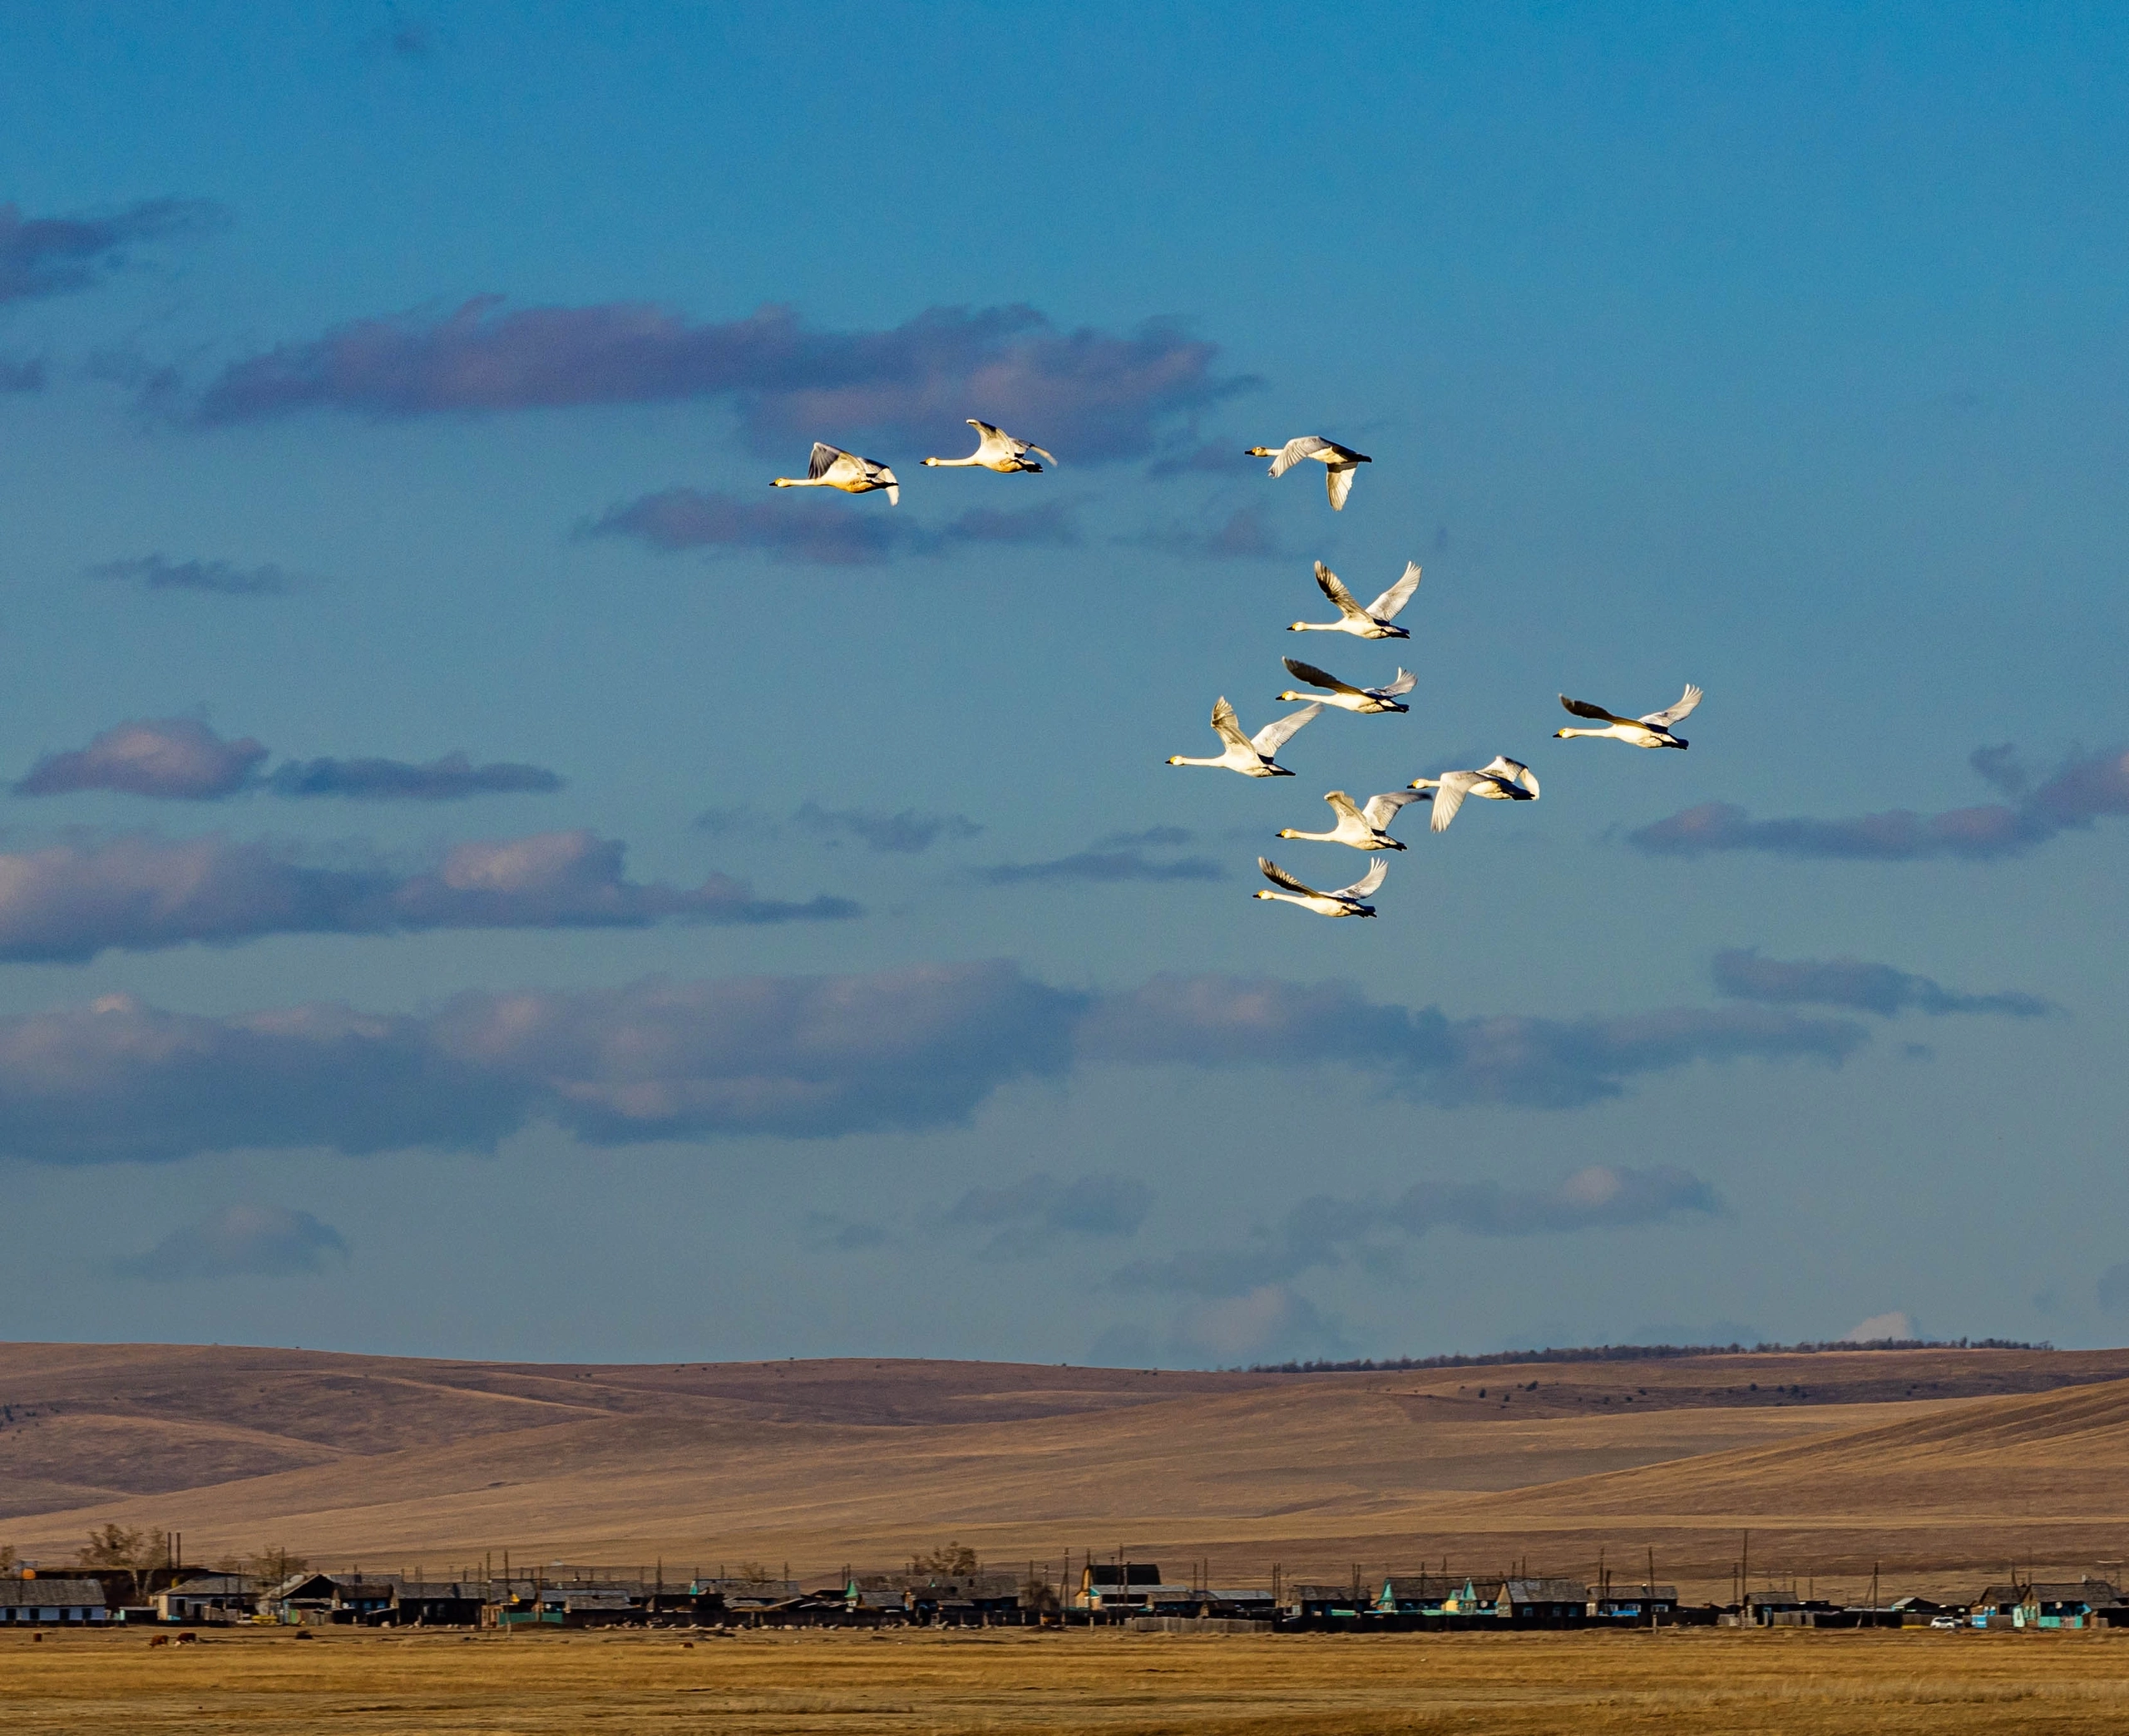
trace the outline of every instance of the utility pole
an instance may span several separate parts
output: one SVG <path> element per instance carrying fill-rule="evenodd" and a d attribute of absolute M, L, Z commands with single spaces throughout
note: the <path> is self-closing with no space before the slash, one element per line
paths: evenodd
<path fill-rule="evenodd" d="M 1646 1595 L 1648 1605 L 1651 1632 L 1654 1632 L 1657 1627 L 1656 1589 L 1652 1544 L 1647 1550 L 1648 1580 Z"/>

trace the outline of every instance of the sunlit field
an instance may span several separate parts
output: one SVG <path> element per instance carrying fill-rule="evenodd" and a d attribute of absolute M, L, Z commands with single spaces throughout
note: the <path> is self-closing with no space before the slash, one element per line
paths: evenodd
<path fill-rule="evenodd" d="M 675 1633 L 465 1635 L 254 1630 L 205 1634 L 197 1644 L 151 1648 L 148 1632 L 0 1636 L 0 1722 L 11 1732 L 1085 1732 L 1282 1733 L 1718 1731 L 1847 1732 L 2116 1732 L 2129 1727 L 2129 1634 L 1673 1632 L 1657 1634 L 1276 1637 L 1060 1632 L 764 1632 L 715 1637 Z"/>

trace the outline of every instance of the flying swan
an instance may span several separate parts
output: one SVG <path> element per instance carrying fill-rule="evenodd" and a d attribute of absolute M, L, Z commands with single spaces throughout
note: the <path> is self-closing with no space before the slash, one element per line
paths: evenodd
<path fill-rule="evenodd" d="M 1408 846 L 1389 836 L 1388 826 L 1404 806 L 1430 799 L 1426 793 L 1404 791 L 1374 795 L 1363 807 L 1356 807 L 1345 791 L 1331 791 L 1323 797 L 1336 816 L 1336 824 L 1331 831 L 1315 834 L 1285 827 L 1276 835 L 1281 838 L 1341 844 L 1362 851 L 1404 850 Z"/>
<path fill-rule="evenodd" d="M 773 478 L 771 485 L 777 488 L 825 486 L 854 494 L 885 490 L 892 505 L 899 505 L 899 484 L 891 467 L 817 441 L 813 448 L 807 479 Z"/>
<path fill-rule="evenodd" d="M 1571 714 L 1601 721 L 1605 727 L 1596 728 L 1563 727 L 1555 732 L 1556 739 L 1580 737 L 1612 737 L 1642 748 L 1688 748 L 1688 742 L 1672 734 L 1669 726 L 1689 715 L 1703 698 L 1702 689 L 1688 683 L 1680 700 L 1667 708 L 1635 718 L 1618 717 L 1596 705 L 1560 695 L 1560 703 Z"/>
<path fill-rule="evenodd" d="M 1223 767 L 1252 777 L 1264 777 L 1295 775 L 1274 762 L 1277 752 L 1294 733 L 1316 717 L 1322 708 L 1319 702 L 1282 717 L 1262 728 L 1252 737 L 1243 735 L 1234 708 L 1223 696 L 1217 700 L 1211 716 L 1211 726 L 1226 746 L 1223 753 L 1216 757 L 1170 757 L 1167 764 Z"/>
<path fill-rule="evenodd" d="M 1276 479 L 1303 459 L 1315 459 L 1326 466 L 1326 487 L 1332 510 L 1341 511 L 1350 494 L 1357 465 L 1373 461 L 1370 457 L 1316 435 L 1292 438 L 1281 448 L 1254 446 L 1247 450 L 1246 456 L 1274 458 L 1268 474 Z"/>
<path fill-rule="evenodd" d="M 1354 687 L 1310 664 L 1289 657 L 1282 659 L 1286 669 L 1298 680 L 1329 692 L 1330 696 L 1319 703 L 1363 715 L 1409 712 L 1410 708 L 1397 700 L 1415 685 L 1417 677 L 1400 667 L 1395 679 L 1383 687 L 1367 688 Z M 1307 701 L 1314 696 L 1288 689 L 1275 696 L 1282 702 Z"/>
<path fill-rule="evenodd" d="M 1025 455 L 1033 451 L 1055 465 L 1055 456 L 1045 449 L 1009 435 L 995 426 L 970 417 L 967 423 L 979 432 L 980 445 L 973 455 L 961 458 L 926 457 L 921 461 L 926 467 L 981 467 L 1000 474 L 1041 472 L 1044 466 L 1027 461 Z"/>
<path fill-rule="evenodd" d="M 1421 570 L 1417 563 L 1410 561 L 1400 579 L 1363 609 L 1337 576 L 1319 560 L 1314 568 L 1316 582 L 1326 596 L 1340 611 L 1340 620 L 1327 624 L 1292 623 L 1288 630 L 1341 632 L 1367 639 L 1410 639 L 1409 631 L 1392 624 L 1393 618 L 1405 606 L 1420 583 Z"/>
<path fill-rule="evenodd" d="M 1525 801 L 1539 799 L 1539 782 L 1527 766 L 1498 755 L 1489 765 L 1476 771 L 1450 771 L 1436 778 L 1417 778 L 1408 787 L 1414 791 L 1432 791 L 1435 798 L 1430 830 L 1437 833 L 1446 831 L 1468 795 L 1489 800 Z"/>
<path fill-rule="evenodd" d="M 1361 878 L 1347 887 L 1331 891 L 1318 890 L 1295 878 L 1267 858 L 1260 857 L 1257 863 L 1263 875 L 1286 891 L 1259 890 L 1252 895 L 1256 899 L 1291 902 L 1325 917 L 1376 917 L 1376 909 L 1364 900 L 1379 887 L 1386 875 L 1387 861 L 1378 857 Z"/>

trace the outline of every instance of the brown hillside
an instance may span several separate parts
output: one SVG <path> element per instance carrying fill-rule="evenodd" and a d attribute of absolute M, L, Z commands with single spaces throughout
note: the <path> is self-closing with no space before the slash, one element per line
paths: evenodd
<path fill-rule="evenodd" d="M 1864 1352 L 1307 1375 L 1203 1374 L 874 1360 L 607 1367 L 452 1363 L 222 1347 L 0 1346 L 0 1541 L 56 1558 L 105 1521 L 182 1530 L 193 1559 L 284 1542 L 321 1560 L 467 1561 L 509 1547 L 524 1559 L 792 1561 L 803 1571 L 892 1560 L 951 1533 L 1000 1557 L 1054 1561 L 1091 1546 L 1212 1555 L 1231 1571 L 1459 1555 L 1487 1564 L 1536 1550 L 1573 1571 L 1598 1552 L 1661 1546 L 1675 1574 L 1721 1578 L 1736 1552 L 1732 1526 L 1758 1526 L 1772 1547 L 1865 1564 L 1880 1553 L 1919 1565 L 2004 1560 L 2008 1524 L 2074 1562 L 2113 1552 L 2129 1501 L 2129 1353 Z"/>

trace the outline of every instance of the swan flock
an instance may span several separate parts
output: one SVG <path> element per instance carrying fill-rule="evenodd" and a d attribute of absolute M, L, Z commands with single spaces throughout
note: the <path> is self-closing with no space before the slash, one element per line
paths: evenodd
<path fill-rule="evenodd" d="M 1403 698 L 1417 687 L 1418 677 L 1400 665 L 1390 678 L 1371 687 L 1353 683 L 1289 656 L 1281 660 L 1289 675 L 1314 693 L 1288 688 L 1274 696 L 1281 703 L 1306 702 L 1247 735 L 1227 697 L 1217 698 L 1209 720 L 1222 751 L 1210 757 L 1171 755 L 1167 764 L 1228 770 L 1257 780 L 1296 776 L 1277 757 L 1295 735 L 1328 708 L 1360 717 L 1410 714 Z M 1388 830 L 1405 806 L 1430 802 L 1430 832 L 1445 833 L 1467 798 L 1518 803 L 1540 798 L 1539 779 L 1527 764 L 1499 753 L 1485 766 L 1417 777 L 1404 790 L 1374 795 L 1359 805 L 1341 788 L 1324 795 L 1336 823 L 1324 832 L 1281 828 L 1278 838 L 1345 846 L 1366 853 L 1407 850 Z M 1341 633 L 1360 639 L 1410 639 L 1410 629 L 1395 623 L 1421 583 L 1421 567 L 1409 560 L 1401 575 L 1364 608 L 1330 567 L 1318 560 L 1312 569 L 1317 587 L 1338 613 L 1334 622 L 1293 621 L 1287 631 Z M 1692 713 L 1704 698 L 1702 688 L 1688 683 L 1677 703 L 1636 718 L 1616 714 L 1595 703 L 1558 695 L 1562 708 L 1596 727 L 1561 727 L 1554 738 L 1608 738 L 1645 749 L 1689 747 L 1671 728 Z M 1286 902 L 1328 918 L 1377 916 L 1371 898 L 1386 878 L 1387 860 L 1378 853 L 1360 880 L 1333 891 L 1316 889 L 1262 856 L 1257 868 L 1272 888 L 1256 890 L 1255 900 Z M 805 478 L 774 477 L 775 488 L 824 487 L 853 495 L 884 491 L 891 506 L 899 504 L 900 484 L 890 466 L 825 442 L 815 442 Z M 1304 460 L 1324 464 L 1329 505 L 1335 512 L 1346 509 L 1359 466 L 1374 462 L 1369 456 L 1320 436 L 1308 434 L 1275 446 L 1251 446 L 1246 456 L 1272 458 L 1268 474 L 1276 479 Z M 970 417 L 979 442 L 974 453 L 958 457 L 926 456 L 925 468 L 981 468 L 999 475 L 1040 474 L 1058 460 L 1046 448 L 1008 434 L 999 425 Z"/>

